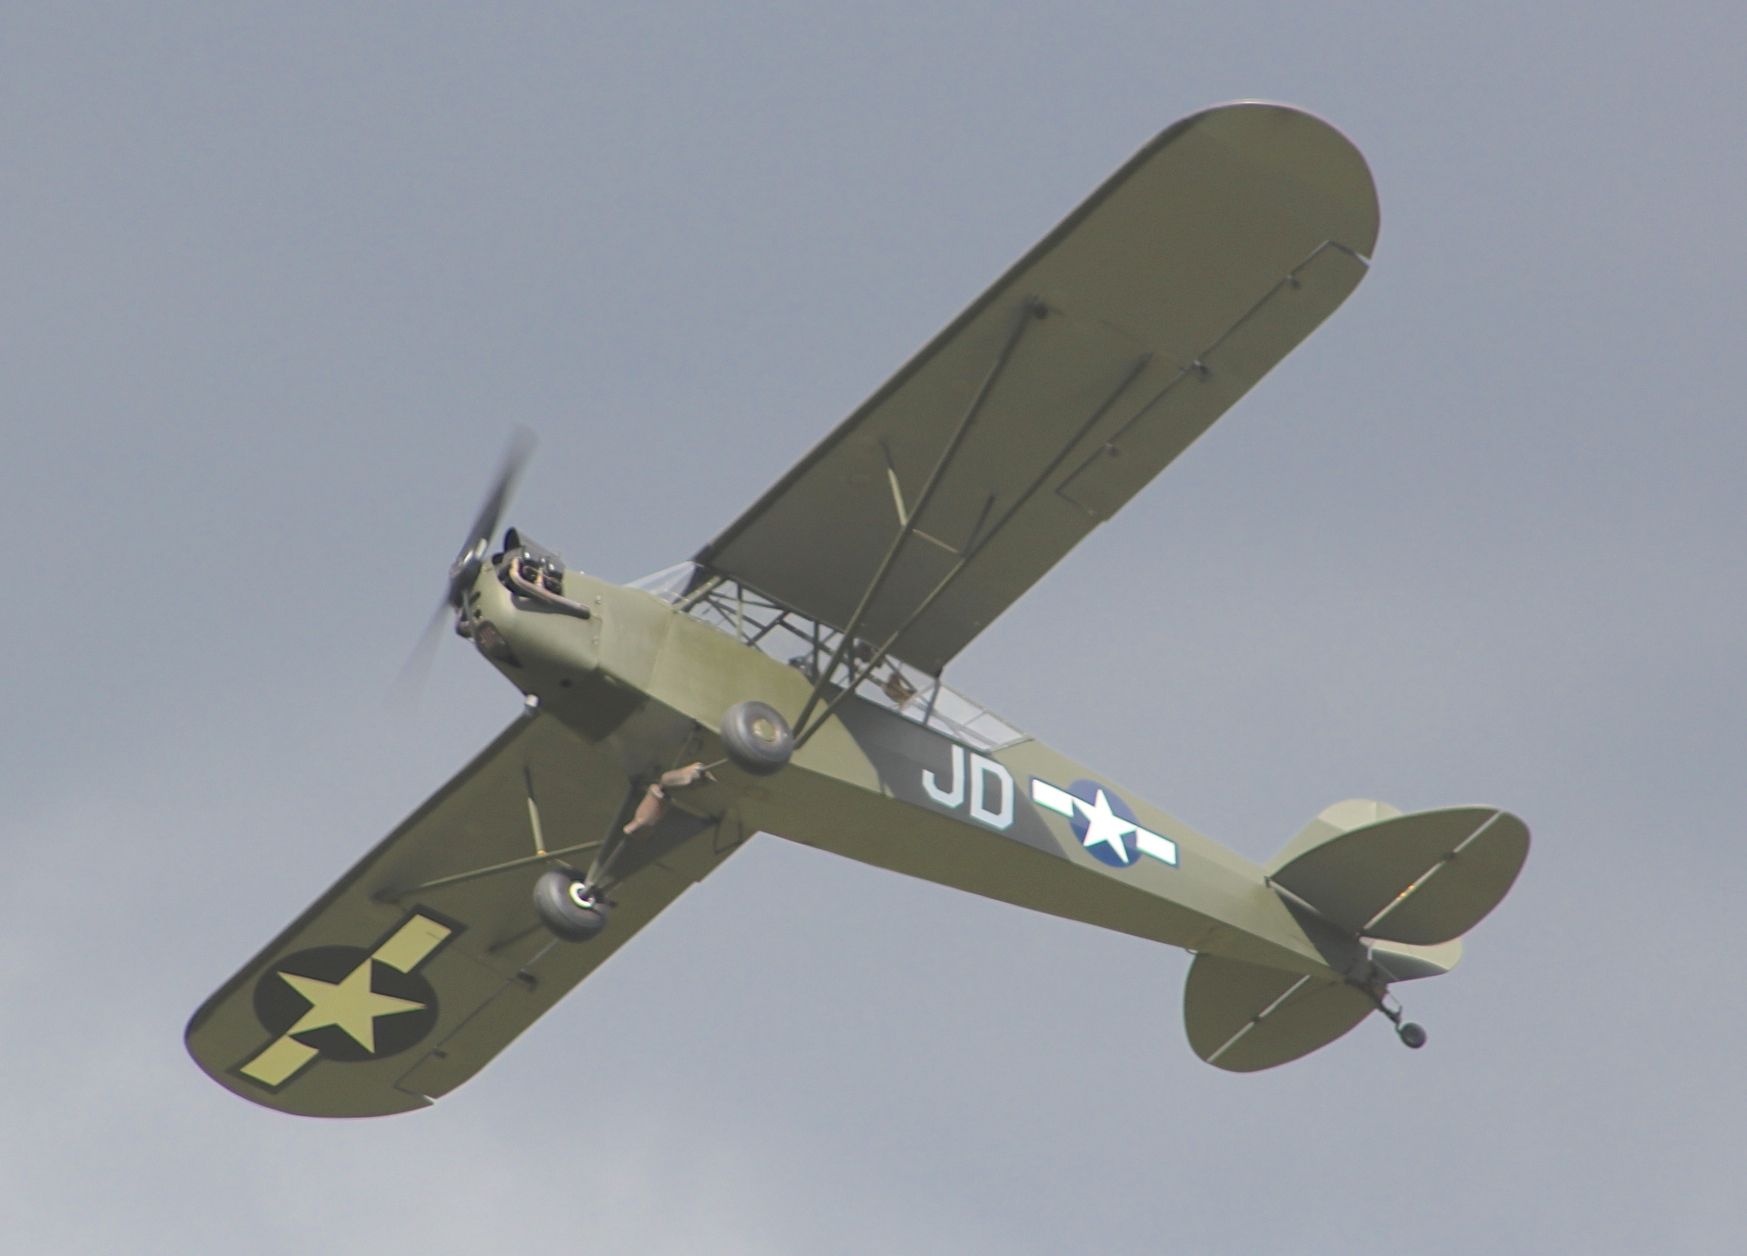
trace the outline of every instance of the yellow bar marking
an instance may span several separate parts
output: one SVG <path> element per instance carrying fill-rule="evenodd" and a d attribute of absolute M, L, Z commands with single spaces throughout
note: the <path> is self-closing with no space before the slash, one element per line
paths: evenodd
<path fill-rule="evenodd" d="M 421 914 L 415 914 L 374 951 L 373 958 L 403 973 L 410 972 L 450 936 L 452 929 Z"/>
<path fill-rule="evenodd" d="M 901 526 L 908 523 L 908 515 L 904 501 L 902 489 L 895 469 L 889 461 L 890 456 L 888 451 L 888 478 L 894 501 L 898 521 Z"/>
<path fill-rule="evenodd" d="M 317 1050 L 287 1036 L 282 1036 L 269 1045 L 239 1070 L 241 1074 L 270 1087 L 277 1088 L 308 1064 L 319 1054 Z"/>
<path fill-rule="evenodd" d="M 546 854 L 540 817 L 537 803 L 530 789 L 527 799 L 527 804 L 531 831 L 533 837 L 536 854 L 542 856 Z"/>

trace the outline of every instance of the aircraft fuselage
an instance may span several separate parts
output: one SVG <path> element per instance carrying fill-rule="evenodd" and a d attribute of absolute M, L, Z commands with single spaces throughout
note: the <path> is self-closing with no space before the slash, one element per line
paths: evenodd
<path fill-rule="evenodd" d="M 815 687 L 802 668 L 785 663 L 650 593 L 564 569 L 561 597 L 588 616 L 507 588 L 499 562 L 480 571 L 463 612 L 476 645 L 520 689 L 589 740 L 609 747 L 631 779 L 649 781 L 682 762 L 711 761 L 714 779 L 675 797 L 675 805 L 745 833 L 764 831 L 873 865 L 1013 904 L 1195 951 L 1326 977 L 1363 959 L 1352 943 L 1295 914 L 1269 886 L 1260 867 L 1030 736 L 979 747 L 850 692 L 775 776 L 755 777 L 724 761 L 716 730 L 729 707 L 754 698 L 788 714 L 800 711 Z"/>

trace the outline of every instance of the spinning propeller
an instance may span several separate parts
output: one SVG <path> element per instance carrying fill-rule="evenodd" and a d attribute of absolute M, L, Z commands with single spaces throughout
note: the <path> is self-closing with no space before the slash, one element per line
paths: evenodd
<path fill-rule="evenodd" d="M 534 449 L 535 439 L 529 430 L 519 427 L 513 434 L 499 470 L 463 544 L 449 568 L 447 591 L 433 612 L 419 640 L 400 671 L 391 693 L 396 706 L 413 706 L 425 685 L 444 618 L 461 610 L 467 592 L 481 569 L 517 480 Z"/>

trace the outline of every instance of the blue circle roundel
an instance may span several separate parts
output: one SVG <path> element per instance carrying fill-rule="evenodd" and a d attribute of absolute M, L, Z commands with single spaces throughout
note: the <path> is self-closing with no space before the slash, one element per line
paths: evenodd
<path fill-rule="evenodd" d="M 1071 829 L 1086 851 L 1107 865 L 1123 868 L 1132 867 L 1138 857 L 1138 817 L 1119 795 L 1094 781 L 1079 778 L 1067 790 L 1077 801 L 1070 822 Z"/>

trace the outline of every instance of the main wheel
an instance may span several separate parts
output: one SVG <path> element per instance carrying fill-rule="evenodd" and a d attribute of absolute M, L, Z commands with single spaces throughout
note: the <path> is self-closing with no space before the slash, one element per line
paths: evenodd
<path fill-rule="evenodd" d="M 735 765 L 750 773 L 762 776 L 777 771 L 789 761 L 794 749 L 794 737 L 790 726 L 781 714 L 768 704 L 756 701 L 745 701 L 732 706 L 723 716 L 720 733 L 726 755 Z"/>
<path fill-rule="evenodd" d="M 1402 1042 L 1411 1049 L 1418 1049 L 1424 1046 L 1428 1038 L 1426 1031 L 1416 1023 L 1408 1022 L 1400 1025 L 1397 1031 Z"/>
<path fill-rule="evenodd" d="M 542 922 L 557 936 L 568 941 L 586 941 L 596 936 L 605 927 L 607 919 L 604 907 L 589 890 L 585 882 L 574 874 L 560 869 L 545 872 L 536 882 L 533 892 L 534 907 Z"/>

